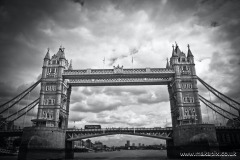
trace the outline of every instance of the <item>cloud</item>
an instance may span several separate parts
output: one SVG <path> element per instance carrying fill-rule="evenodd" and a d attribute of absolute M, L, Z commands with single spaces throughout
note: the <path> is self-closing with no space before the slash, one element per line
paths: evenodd
<path fill-rule="evenodd" d="M 166 58 L 171 56 L 172 50 L 172 44 L 176 41 L 183 52 L 187 53 L 187 44 L 190 44 L 191 50 L 194 56 L 197 75 L 213 87 L 235 100 L 240 101 L 238 96 L 240 92 L 239 82 L 240 38 L 239 1 L 228 1 L 224 0 L 214 1 L 195 1 L 189 0 L 181 1 L 166 0 L 162 1 L 148 0 L 133 0 L 127 1 L 105 0 L 101 1 L 91 0 L 82 1 L 78 0 L 64 1 L 45 0 L 36 2 L 30 0 L 18 1 L 0 1 L 0 46 L 1 50 L 0 57 L 0 103 L 4 102 L 16 95 L 36 81 L 36 77 L 40 78 L 42 72 L 43 60 L 49 46 L 51 55 L 55 54 L 61 44 L 65 47 L 65 55 L 68 60 L 73 59 L 73 69 L 98 68 L 112 68 L 112 65 L 119 65 L 125 68 L 164 68 L 166 64 Z M 115 126 L 162 126 L 171 123 L 169 97 L 165 86 L 128 86 L 106 87 L 73 87 L 71 96 L 70 117 L 69 126 L 90 124 L 100 122 L 105 126 L 111 127 L 115 121 Z M 208 91 L 198 82 L 199 94 L 208 97 Z M 35 91 L 30 95 L 31 100 L 39 96 L 39 91 Z M 203 118 L 207 120 L 206 108 L 202 104 Z M 29 100 L 24 100 L 20 106 L 27 104 Z M 213 103 L 219 103 L 216 98 L 212 97 Z M 104 56 L 106 60 L 106 67 L 103 63 Z M 133 56 L 134 63 L 131 62 Z"/>

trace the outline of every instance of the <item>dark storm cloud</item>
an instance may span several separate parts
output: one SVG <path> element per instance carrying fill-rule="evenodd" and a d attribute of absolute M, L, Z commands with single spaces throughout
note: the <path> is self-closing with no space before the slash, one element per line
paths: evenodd
<path fill-rule="evenodd" d="M 163 37 L 162 41 L 166 42 L 170 41 L 174 42 L 177 39 L 184 41 L 187 37 L 195 43 L 199 43 L 198 47 L 204 48 L 207 46 L 211 46 L 212 51 L 204 50 L 204 53 L 198 53 L 196 57 L 202 54 L 205 57 L 211 57 L 208 74 L 204 78 L 209 83 L 217 84 L 218 87 L 224 88 L 224 93 L 234 99 L 240 101 L 238 96 L 240 93 L 239 81 L 240 45 L 239 1 L 195 1 L 191 0 L 187 1 L 179 1 L 169 0 L 165 1 L 151 0 L 125 0 L 121 1 L 111 0 L 85 0 L 84 3 L 80 0 L 58 1 L 48 1 L 50 0 L 36 1 L 29 0 L 23 1 L 0 1 L 0 46 L 1 50 L 0 67 L 1 81 L 0 86 L 0 103 L 8 100 L 25 88 L 31 84 L 24 84 L 30 82 L 40 74 L 42 70 L 43 57 L 45 56 L 47 47 L 51 48 L 51 56 L 56 52 L 54 50 L 64 42 L 66 46 L 70 46 L 72 51 L 79 54 L 71 54 L 74 58 L 87 56 L 91 52 L 96 51 L 91 48 L 99 50 L 102 42 L 112 46 L 103 46 L 107 48 L 116 48 L 110 59 L 106 57 L 106 60 L 110 60 L 109 66 L 114 64 L 118 60 L 141 54 L 139 44 L 146 46 L 146 42 L 152 42 L 153 38 Z M 96 112 L 110 111 L 126 105 L 156 104 L 161 102 L 168 101 L 168 96 L 167 92 L 158 94 L 155 90 L 151 93 L 147 89 L 119 88 L 110 88 L 86 87 L 83 89 L 73 88 L 71 99 L 72 110 L 78 112 Z M 110 103 L 104 103 L 105 99 L 99 100 L 96 95 L 101 96 L 103 95 L 121 100 L 122 102 L 115 101 Z M 110 120 L 121 123 L 127 122 L 114 115 L 110 115 Z M 76 61 L 81 68 L 86 64 L 99 66 L 91 62 Z M 83 120 L 84 117 L 76 116 L 70 117 L 70 121 Z M 207 96 L 208 91 L 200 86 L 198 91 Z M 32 93 L 30 99 L 39 96 L 39 91 Z M 145 25 L 152 26 L 144 30 L 136 31 Z M 116 44 L 108 44 L 116 37 L 121 40 L 116 40 Z M 120 53 L 116 52 L 122 48 L 120 47 L 125 47 L 124 52 Z M 106 123 L 110 123 L 109 120 L 100 120 L 99 122 Z M 147 37 L 144 32 L 154 32 Z M 117 43 L 125 44 L 117 48 Z M 24 100 L 22 104 L 27 104 L 29 100 Z M 97 55 L 92 55 L 91 60 L 95 59 Z M 226 78 L 219 80 L 220 75 Z M 143 54 L 142 59 L 148 59 Z M 198 29 L 193 29 L 196 24 Z M 201 35 L 208 38 L 202 39 Z M 169 29 L 172 32 L 164 32 Z M 152 60 L 149 60 L 149 64 L 152 64 Z M 20 86 L 18 91 L 16 86 Z M 129 97 L 124 98 L 124 95 Z M 199 61 L 206 61 L 202 59 Z"/>
<path fill-rule="evenodd" d="M 51 44 L 55 40 L 48 34 L 44 34 L 43 31 L 47 31 L 56 30 L 59 28 L 71 29 L 79 25 L 81 20 L 76 12 L 78 10 L 71 8 L 77 8 L 72 1 L 51 1 L 45 0 L 36 2 L 30 0 L 18 1 L 10 0 L 8 1 L 1 1 L 2 3 L 0 11 L 0 38 L 1 54 L 0 73 L 5 75 L 4 80 L 15 78 L 22 82 L 23 78 L 19 76 L 26 73 L 32 73 L 36 72 L 37 74 L 41 73 L 42 60 L 46 52 L 46 48 L 52 46 L 46 46 L 45 43 Z M 16 67 L 21 68 L 20 73 L 15 69 Z"/>
<path fill-rule="evenodd" d="M 13 98 L 21 93 L 35 83 L 35 82 L 30 83 L 32 84 L 23 84 L 17 87 L 14 86 L 10 83 L 0 83 L 0 105 L 3 104 L 9 100 Z M 39 97 L 40 87 L 40 85 L 39 85 L 36 87 L 28 94 L 21 100 L 16 104 L 8 110 L 3 113 L 1 114 L 6 117 L 22 109 L 31 103 Z M 39 106 L 37 105 L 36 104 L 35 108 L 31 110 L 27 113 L 27 116 L 36 116 L 36 108 Z M 10 118 L 13 119 L 18 115 L 18 116 L 24 113 L 27 109 L 25 109 L 21 112 L 19 112 L 16 116 L 16 114 Z M 10 106 L 13 102 L 10 102 L 12 103 L 6 105 L 1 108 L 0 107 L 0 111 L 3 111 L 6 107 Z M 33 111 L 35 109 L 34 113 Z"/>
<path fill-rule="evenodd" d="M 13 86 L 13 84 L 12 83 L 0 82 L 0 105 L 10 100 L 21 93 L 35 83 L 36 82 L 32 82 L 31 84 L 23 84 L 18 87 Z M 23 104 L 27 104 L 28 99 L 27 99 L 29 95 L 29 98 L 30 100 L 34 100 L 39 97 L 40 86 L 38 85 L 35 89 L 34 88 L 28 96 L 27 94 L 26 97 L 19 103 Z"/>
<path fill-rule="evenodd" d="M 212 55 L 210 65 L 209 72 L 216 72 L 216 78 L 220 75 L 225 77 L 225 81 L 221 82 L 218 87 L 228 87 L 228 90 L 224 94 L 240 102 L 239 96 L 240 92 L 240 84 L 239 86 L 240 77 L 239 70 L 240 68 L 238 64 L 240 57 L 239 53 L 240 49 L 239 42 L 240 44 L 240 18 L 239 20 L 240 14 L 240 1 L 234 0 L 221 0 L 217 1 L 200 1 L 198 9 L 195 15 L 198 19 L 199 23 L 203 24 L 205 27 L 210 26 L 215 27 L 214 33 L 208 37 L 212 40 L 211 41 L 212 45 L 217 47 L 228 43 L 230 46 L 226 46 L 224 51 L 220 50 L 216 50 Z"/>

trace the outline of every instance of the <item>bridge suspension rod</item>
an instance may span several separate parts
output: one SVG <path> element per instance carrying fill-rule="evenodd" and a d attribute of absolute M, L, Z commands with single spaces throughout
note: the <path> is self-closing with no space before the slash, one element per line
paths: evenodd
<path fill-rule="evenodd" d="M 200 95 L 198 96 L 205 101 L 206 102 L 207 102 L 213 106 L 229 114 L 233 116 L 237 117 L 239 116 L 235 115 L 232 113 L 226 110 L 221 108 L 213 103 L 209 101 Z"/>
<path fill-rule="evenodd" d="M 201 79 L 198 77 L 196 78 L 211 92 L 217 97 L 227 104 L 231 107 L 235 109 L 239 112 L 240 112 L 239 105 L 240 107 L 240 103 L 226 96 L 209 85 Z M 223 97 L 225 98 L 228 100 L 224 100 Z M 222 97 L 218 96 L 221 95 Z M 217 92 L 218 94 L 215 93 Z M 226 102 L 229 101 L 231 102 Z M 233 104 L 230 104 L 231 103 Z"/>
<path fill-rule="evenodd" d="M 1 105 L 0 104 L 0 108 L 13 101 L 25 93 L 25 96 L 24 94 L 23 98 L 31 91 L 41 82 L 41 79 L 39 80 L 31 86 L 22 92 L 18 95 L 12 99 Z M 22 99 L 21 97 L 20 101 Z M 18 99 L 17 103 L 19 101 Z M 11 104 L 10 108 L 12 106 Z M 1 111 L 0 115 L 2 113 Z M 16 104 L 15 102 L 14 104 Z"/>
<path fill-rule="evenodd" d="M 8 122 L 5 122 L 5 124 L 10 123 L 20 118 L 27 113 L 26 112 L 28 112 L 32 109 L 38 104 L 39 104 L 39 97 L 36 101 L 35 99 L 35 104 L 31 107 L 25 112 L 23 113 L 16 118 Z M 4 124 L 3 122 L 0 126 Z M 27 105 L 25 108 L 28 107 Z"/>
<path fill-rule="evenodd" d="M 229 120 L 233 121 L 237 123 L 239 123 L 239 121 L 237 121 L 226 116 L 221 113 L 213 108 L 209 105 L 200 97 L 199 96 L 199 100 L 202 102 L 211 109 L 220 115 Z"/>
<path fill-rule="evenodd" d="M 19 99 L 12 104 L 8 107 L 2 111 L 0 113 L 1 114 L 11 108 L 21 100 L 29 93 L 38 85 L 36 85 L 33 87 L 27 92 Z"/>
<path fill-rule="evenodd" d="M 39 98 L 38 98 L 31 103 L 20 110 L 5 118 L 7 119 L 17 114 L 25 109 L 38 101 L 39 101 Z"/>

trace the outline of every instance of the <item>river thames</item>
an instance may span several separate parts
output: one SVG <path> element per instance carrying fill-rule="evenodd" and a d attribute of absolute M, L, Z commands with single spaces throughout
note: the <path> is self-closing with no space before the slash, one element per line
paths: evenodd
<path fill-rule="evenodd" d="M 74 160 L 164 160 L 168 159 L 166 154 L 166 150 L 122 150 L 120 151 L 104 152 L 100 152 L 94 153 L 96 152 L 77 153 L 75 151 L 74 156 Z M 17 160 L 17 156 L 1 156 L 0 159 L 3 160 Z M 221 160 L 239 160 L 240 157 L 221 157 Z M 178 159 L 173 159 L 176 160 Z"/>

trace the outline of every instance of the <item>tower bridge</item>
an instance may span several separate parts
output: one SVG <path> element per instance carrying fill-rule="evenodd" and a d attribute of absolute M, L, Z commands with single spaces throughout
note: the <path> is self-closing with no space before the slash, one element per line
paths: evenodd
<path fill-rule="evenodd" d="M 22 137 L 18 160 L 33 159 L 37 159 L 39 154 L 43 155 L 47 159 L 73 158 L 73 141 L 87 138 L 111 135 L 116 134 L 123 134 L 149 137 L 166 140 L 168 157 L 179 157 L 181 152 L 222 151 L 229 149 L 234 150 L 240 148 L 240 130 L 239 115 L 213 103 L 202 96 L 198 94 L 197 82 L 201 82 L 204 86 L 232 109 L 240 113 L 240 103 L 228 97 L 209 85 L 197 76 L 195 68 L 194 57 L 188 45 L 187 55 L 181 51 L 177 45 L 173 47 L 170 61 L 167 60 L 166 68 L 125 68 L 122 66 L 114 66 L 113 69 L 73 69 L 72 63 L 66 59 L 64 48 L 60 47 L 58 52 L 51 57 L 48 49 L 44 59 L 41 79 L 17 96 L 0 106 L 0 114 L 6 115 L 7 122 L 1 122 L 0 126 L 5 126 L 17 120 L 38 105 L 37 117 L 32 119 L 33 127 L 26 127 L 22 130 L 4 130 L 0 131 L 0 135 L 5 137 L 17 135 Z M 155 128 L 117 128 L 111 129 L 89 130 L 84 129 L 80 130 L 72 130 L 68 128 L 70 101 L 72 87 L 83 86 L 122 86 L 125 85 L 166 85 L 168 88 L 172 125 L 172 129 L 166 128 L 157 129 Z M 224 126 L 219 127 L 212 124 L 203 124 L 200 101 L 217 114 L 225 118 L 234 125 L 232 127 Z M 16 113 L 9 115 L 9 109 L 15 106 L 35 88 L 39 84 L 41 84 L 40 97 L 25 107 L 18 109 Z"/>

